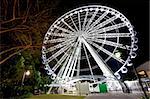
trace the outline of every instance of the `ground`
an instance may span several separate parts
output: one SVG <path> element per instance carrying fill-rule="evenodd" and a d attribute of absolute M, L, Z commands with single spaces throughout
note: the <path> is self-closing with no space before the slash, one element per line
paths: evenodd
<path fill-rule="evenodd" d="M 45 94 L 47 95 L 41 95 L 33 96 L 29 98 L 26 99 L 84 99 L 86 97 L 82 96 L 75 96 L 61 95 L 54 95 L 48 94 L 50 95 Z"/>
<path fill-rule="evenodd" d="M 51 95 L 53 94 L 45 95 L 41 95 L 33 96 L 29 98 L 26 99 L 145 99 L 141 97 L 144 97 L 144 95 L 139 93 L 133 94 L 122 94 L 124 93 L 120 94 L 114 93 L 116 94 L 105 93 L 107 94 L 94 94 L 86 96 L 75 96 L 61 95 Z M 149 99 L 150 99 L 150 95 L 149 94 Z"/>
<path fill-rule="evenodd" d="M 86 99 L 143 99 L 143 98 L 141 98 L 145 96 L 142 94 L 137 93 L 135 94 L 113 94 L 107 93 L 109 94 L 102 94 L 90 95 L 85 98 Z M 150 95 L 149 98 L 150 99 Z M 144 98 L 144 99 L 145 99 L 146 98 Z"/>

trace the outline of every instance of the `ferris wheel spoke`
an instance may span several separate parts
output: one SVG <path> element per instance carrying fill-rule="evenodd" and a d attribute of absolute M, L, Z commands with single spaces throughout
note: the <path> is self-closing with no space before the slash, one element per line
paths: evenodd
<path fill-rule="evenodd" d="M 126 25 L 126 23 L 121 23 L 117 24 L 110 26 L 102 28 L 98 30 L 94 30 L 88 33 L 92 34 L 93 33 L 98 34 L 104 32 L 110 31 L 115 29 L 119 29 L 119 28 L 127 26 Z"/>
<path fill-rule="evenodd" d="M 70 78 L 71 77 L 73 77 L 75 70 L 75 68 L 77 65 L 78 58 L 76 57 L 74 61 L 73 68 L 71 74 Z"/>
<path fill-rule="evenodd" d="M 76 32 L 76 30 L 74 29 L 67 23 L 63 20 L 61 21 L 67 26 L 74 32 Z"/>
<path fill-rule="evenodd" d="M 70 39 L 66 41 L 58 44 L 47 49 L 46 53 L 53 51 L 60 48 L 64 46 L 67 46 L 73 43 L 74 41 L 74 39 Z"/>
<path fill-rule="evenodd" d="M 85 26 L 86 28 L 85 32 L 88 28 L 89 30 L 89 25 L 91 24 L 95 17 L 98 12 L 98 10 L 95 10 L 94 14 L 92 16 L 89 20 L 86 26 Z"/>
<path fill-rule="evenodd" d="M 103 34 L 93 34 L 88 37 L 90 38 L 96 38 L 94 37 L 99 38 L 111 38 L 124 37 L 131 37 L 131 33 L 105 33 Z M 92 37 L 90 37 L 90 36 L 91 36 Z"/>
<path fill-rule="evenodd" d="M 93 29 L 93 27 L 101 21 L 108 13 L 109 12 L 104 12 L 96 21 L 91 24 L 90 28 Z"/>
<path fill-rule="evenodd" d="M 73 58 L 76 51 L 76 48 L 77 48 L 79 41 L 77 40 L 77 42 L 74 44 L 73 51 L 72 51 L 70 58 L 67 64 L 67 65 L 64 72 L 62 78 L 64 79 L 66 77 L 66 75 L 68 75 L 68 72 L 71 70 L 69 69 L 70 68 L 73 61 Z M 68 71 L 69 70 L 69 71 Z"/>
<path fill-rule="evenodd" d="M 88 71 L 90 69 L 88 68 L 84 68 L 84 69 L 79 70 L 81 71 Z M 97 68 L 99 67 L 96 65 L 92 67 L 92 71 L 93 70 Z"/>
<path fill-rule="evenodd" d="M 116 60 L 123 64 L 126 62 L 122 59 L 120 58 L 117 58 L 114 54 L 107 50 L 97 44 L 93 42 L 88 42 L 97 48 L 105 53 Z"/>
<path fill-rule="evenodd" d="M 57 68 L 61 65 L 62 65 L 62 61 L 63 63 L 66 58 L 67 58 L 68 54 L 66 53 L 70 50 L 69 48 L 66 52 L 60 59 L 57 63 L 57 64 L 51 69 L 55 72 Z"/>
<path fill-rule="evenodd" d="M 104 26 L 117 19 L 119 17 L 116 16 L 114 16 L 110 18 L 101 23 L 95 27 L 93 28 L 89 28 L 88 32 L 92 30 L 96 30 Z"/>
<path fill-rule="evenodd" d="M 104 44 L 116 47 L 123 49 L 126 49 L 130 47 L 127 45 L 122 44 L 110 41 L 106 40 L 98 39 L 94 38 L 96 39 L 90 39 L 95 42 Z"/>
<path fill-rule="evenodd" d="M 78 20 L 79 26 L 79 30 L 81 30 L 81 24 L 80 13 L 78 11 Z"/>
<path fill-rule="evenodd" d="M 79 43 L 76 55 L 77 55 L 75 62 L 74 67 L 72 71 L 71 77 L 73 77 L 75 71 L 76 65 L 79 71 L 80 69 L 80 64 L 81 52 L 81 45 L 82 43 L 80 41 Z M 77 73 L 78 75 L 78 70 Z"/>
<path fill-rule="evenodd" d="M 77 43 L 76 49 L 75 47 L 74 53 L 70 67 L 68 73 L 66 77 L 69 77 L 71 73 L 72 70 L 75 70 L 77 59 L 79 55 L 80 51 L 81 47 L 80 49 L 81 45 L 81 44 L 80 40 L 78 45 Z"/>
<path fill-rule="evenodd" d="M 50 35 L 50 36 L 54 36 L 63 37 L 71 37 L 69 38 L 74 37 L 74 34 L 70 34 L 62 33 L 50 33 L 49 31 Z"/>
<path fill-rule="evenodd" d="M 82 30 L 85 30 L 85 25 L 87 21 L 87 17 L 89 12 L 87 9 L 84 19 L 84 21 L 82 26 Z"/>
<path fill-rule="evenodd" d="M 67 29 L 60 27 L 56 25 L 54 27 L 67 33 L 72 34 L 73 34 L 73 32 Z"/>
<path fill-rule="evenodd" d="M 70 46 L 66 46 L 60 49 L 60 50 L 55 53 L 50 57 L 47 59 L 47 63 L 49 63 L 50 62 L 63 53 L 69 48 L 70 48 Z"/>
<path fill-rule="evenodd" d="M 73 24 L 76 29 L 77 32 L 78 30 L 78 29 L 74 21 L 70 15 L 70 18 Z"/>
<path fill-rule="evenodd" d="M 70 38 L 57 38 L 59 39 L 55 39 L 47 40 L 47 43 L 57 43 L 65 41 Z"/>
<path fill-rule="evenodd" d="M 84 44 L 83 47 L 86 57 L 88 64 L 91 74 L 93 80 L 95 81 L 94 76 L 91 65 L 89 59 L 85 46 Z"/>
<path fill-rule="evenodd" d="M 67 78 L 70 76 L 71 72 L 71 70 L 72 70 L 75 63 L 76 57 L 72 57 L 72 62 L 71 60 L 70 66 L 66 75 L 66 79 Z"/>
<path fill-rule="evenodd" d="M 63 66 L 61 68 L 60 72 L 58 73 L 59 77 L 62 77 L 65 70 L 65 68 L 69 60 L 71 55 L 69 55 L 63 64 Z"/>

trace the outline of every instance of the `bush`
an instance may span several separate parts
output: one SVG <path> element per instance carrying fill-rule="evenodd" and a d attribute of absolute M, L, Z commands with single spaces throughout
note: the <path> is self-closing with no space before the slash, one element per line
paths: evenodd
<path fill-rule="evenodd" d="M 2 86 L 1 90 L 1 94 L 2 94 L 1 98 L 9 98 L 14 99 L 12 98 L 16 99 L 25 98 L 30 96 L 33 94 L 30 92 L 33 92 L 32 86 L 18 86 L 10 85 L 12 86 L 8 85 L 6 86 Z"/>

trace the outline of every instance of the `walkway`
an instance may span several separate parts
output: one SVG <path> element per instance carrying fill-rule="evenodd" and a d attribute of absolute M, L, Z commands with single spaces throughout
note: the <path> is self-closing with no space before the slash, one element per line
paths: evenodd
<path fill-rule="evenodd" d="M 144 95 L 140 93 L 132 94 L 128 94 L 118 93 L 120 94 L 114 93 L 115 94 L 111 93 L 106 93 L 108 94 L 95 94 L 89 95 L 84 99 L 141 99 L 142 95 L 143 97 Z"/>

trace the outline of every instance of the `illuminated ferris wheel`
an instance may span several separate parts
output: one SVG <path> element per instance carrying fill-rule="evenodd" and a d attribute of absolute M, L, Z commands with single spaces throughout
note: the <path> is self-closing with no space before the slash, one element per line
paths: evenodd
<path fill-rule="evenodd" d="M 90 80 L 94 82 L 99 81 L 99 75 L 103 75 L 103 77 L 110 78 L 115 78 L 120 79 L 122 74 L 128 71 L 127 67 L 132 66 L 131 59 L 137 57 L 135 52 L 139 47 L 135 44 L 139 40 L 135 37 L 136 33 L 133 29 L 133 27 L 129 21 L 124 15 L 117 11 L 109 7 L 97 5 L 92 5 L 90 6 L 84 6 L 70 11 L 65 14 L 56 20 L 51 26 L 47 32 L 44 39 L 42 49 L 42 55 L 43 63 L 45 66 L 45 70 L 47 70 L 48 76 L 49 74 L 53 80 L 57 83 L 65 84 L 72 81 L 83 80 Z"/>

